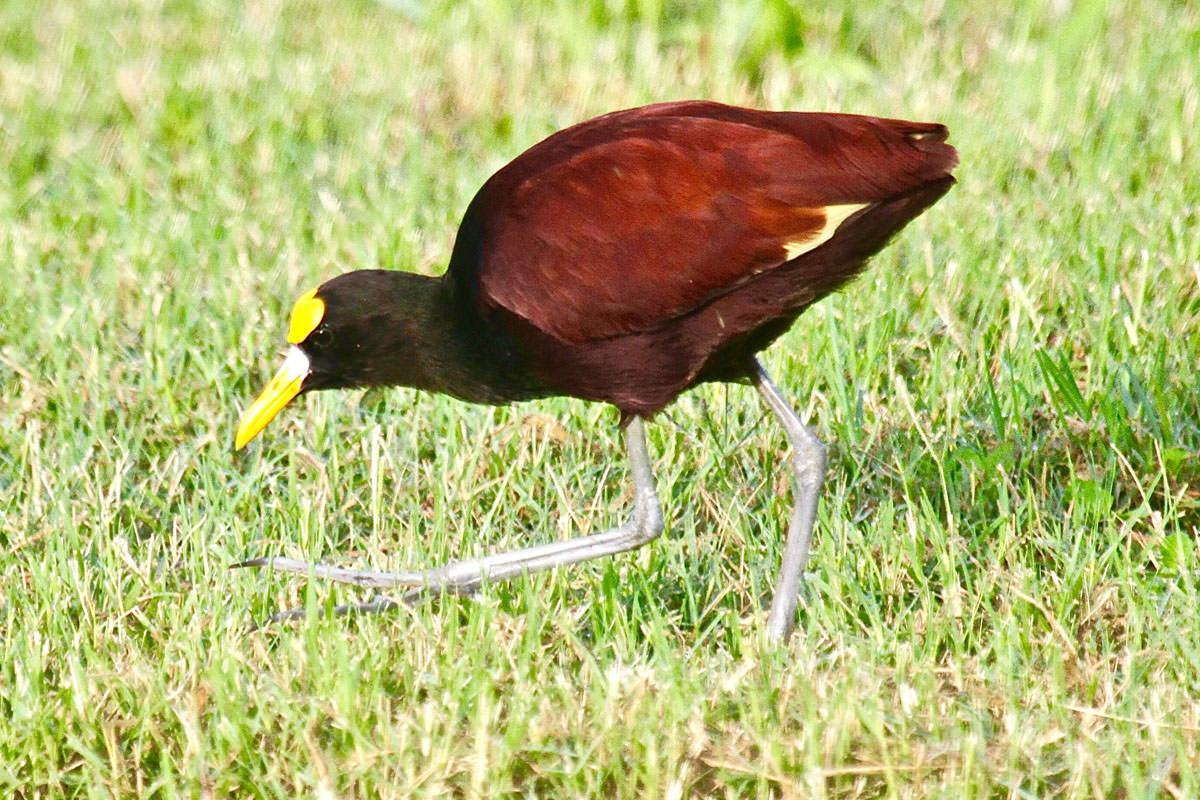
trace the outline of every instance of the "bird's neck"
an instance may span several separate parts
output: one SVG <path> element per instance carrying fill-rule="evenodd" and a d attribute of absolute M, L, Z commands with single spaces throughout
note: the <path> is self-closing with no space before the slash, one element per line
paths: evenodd
<path fill-rule="evenodd" d="M 450 281 L 396 271 L 396 283 L 390 304 L 393 310 L 389 353 L 377 363 L 388 365 L 372 383 L 408 386 L 451 395 L 470 402 L 499 404 L 541 396 L 547 393 L 546 387 L 534 377 L 522 350 L 504 327 L 484 319 L 473 297 L 464 296 Z"/>

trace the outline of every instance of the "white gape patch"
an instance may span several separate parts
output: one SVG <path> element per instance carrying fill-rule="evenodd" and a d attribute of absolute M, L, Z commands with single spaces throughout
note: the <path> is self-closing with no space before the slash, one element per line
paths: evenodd
<path fill-rule="evenodd" d="M 821 209 L 825 215 L 825 221 L 822 227 L 806 239 L 787 243 L 784 246 L 787 260 L 792 260 L 816 248 L 831 239 L 843 222 L 854 213 L 870 205 L 868 202 L 860 204 L 847 204 L 826 206 Z"/>
<path fill-rule="evenodd" d="M 275 379 L 285 382 L 289 382 L 307 377 L 311 369 L 310 360 L 306 354 L 298 347 L 294 345 L 288 348 L 286 357 Z"/>

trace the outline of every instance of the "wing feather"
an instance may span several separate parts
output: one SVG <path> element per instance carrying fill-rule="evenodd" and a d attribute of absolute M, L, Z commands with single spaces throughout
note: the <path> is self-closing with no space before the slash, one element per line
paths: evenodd
<path fill-rule="evenodd" d="M 945 175 L 957 160 L 943 126 L 847 115 L 751 111 L 709 102 L 663 104 L 610 114 L 562 131 L 528 150 L 488 181 L 467 210 L 451 264 L 452 278 L 474 284 L 482 311 L 499 306 L 563 341 L 576 343 L 653 330 L 757 276 L 828 242 L 844 219 Z"/>

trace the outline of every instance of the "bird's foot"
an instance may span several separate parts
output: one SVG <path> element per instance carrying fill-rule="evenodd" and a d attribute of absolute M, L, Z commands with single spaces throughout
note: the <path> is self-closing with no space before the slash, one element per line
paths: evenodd
<path fill-rule="evenodd" d="M 234 564 L 231 568 L 244 568 L 267 567 L 280 571 L 368 588 L 423 587 L 426 583 L 426 577 L 420 572 L 386 572 L 352 569 L 317 563 L 311 563 L 281 556 L 250 559 Z"/>
<path fill-rule="evenodd" d="M 399 600 L 379 594 L 364 602 L 336 605 L 330 611 L 330 615 L 335 617 L 355 613 L 381 613 L 397 609 L 403 604 L 412 604 L 429 595 L 426 589 L 426 576 L 421 573 L 397 573 L 352 569 L 282 557 L 261 557 L 236 563 L 230 568 L 249 568 L 270 567 L 276 570 L 367 588 L 384 588 L 409 587 Z M 268 618 L 268 623 L 290 621 L 304 618 L 308 612 L 303 606 L 279 612 Z"/>
<path fill-rule="evenodd" d="M 363 587 L 384 589 L 402 587 L 409 589 L 399 601 L 383 598 L 358 605 L 340 606 L 333 610 L 335 615 L 358 611 L 371 613 L 388 610 L 442 594 L 471 595 L 487 582 L 496 582 L 635 549 L 658 537 L 664 526 L 645 443 L 642 421 L 636 417 L 627 424 L 626 434 L 635 486 L 635 505 L 632 519 L 625 524 L 607 531 L 454 562 L 421 572 L 383 572 L 351 569 L 281 557 L 256 558 L 238 563 L 235 567 L 271 567 L 276 570 Z M 290 610 L 277 615 L 272 620 L 286 620 L 305 616 L 303 610 Z"/>
<path fill-rule="evenodd" d="M 329 616 L 338 617 L 350 614 L 359 614 L 382 613 L 398 609 L 403 603 L 411 603 L 412 590 L 399 600 L 382 595 L 376 595 L 366 602 L 335 605 L 329 612 Z M 275 613 L 268 618 L 267 624 L 292 621 L 306 618 L 308 614 L 307 609 L 303 607 L 297 607 Z M 253 626 L 257 628 L 262 626 Z"/>

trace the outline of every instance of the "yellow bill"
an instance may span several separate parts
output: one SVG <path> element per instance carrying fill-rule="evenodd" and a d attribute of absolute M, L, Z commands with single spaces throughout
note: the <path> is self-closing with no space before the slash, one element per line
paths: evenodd
<path fill-rule="evenodd" d="M 255 438 L 276 415 L 289 402 L 301 391 L 304 379 L 310 374 L 310 361 L 302 350 L 293 346 L 289 351 L 283 365 L 260 394 L 242 415 L 235 439 L 235 449 L 239 450 Z"/>

